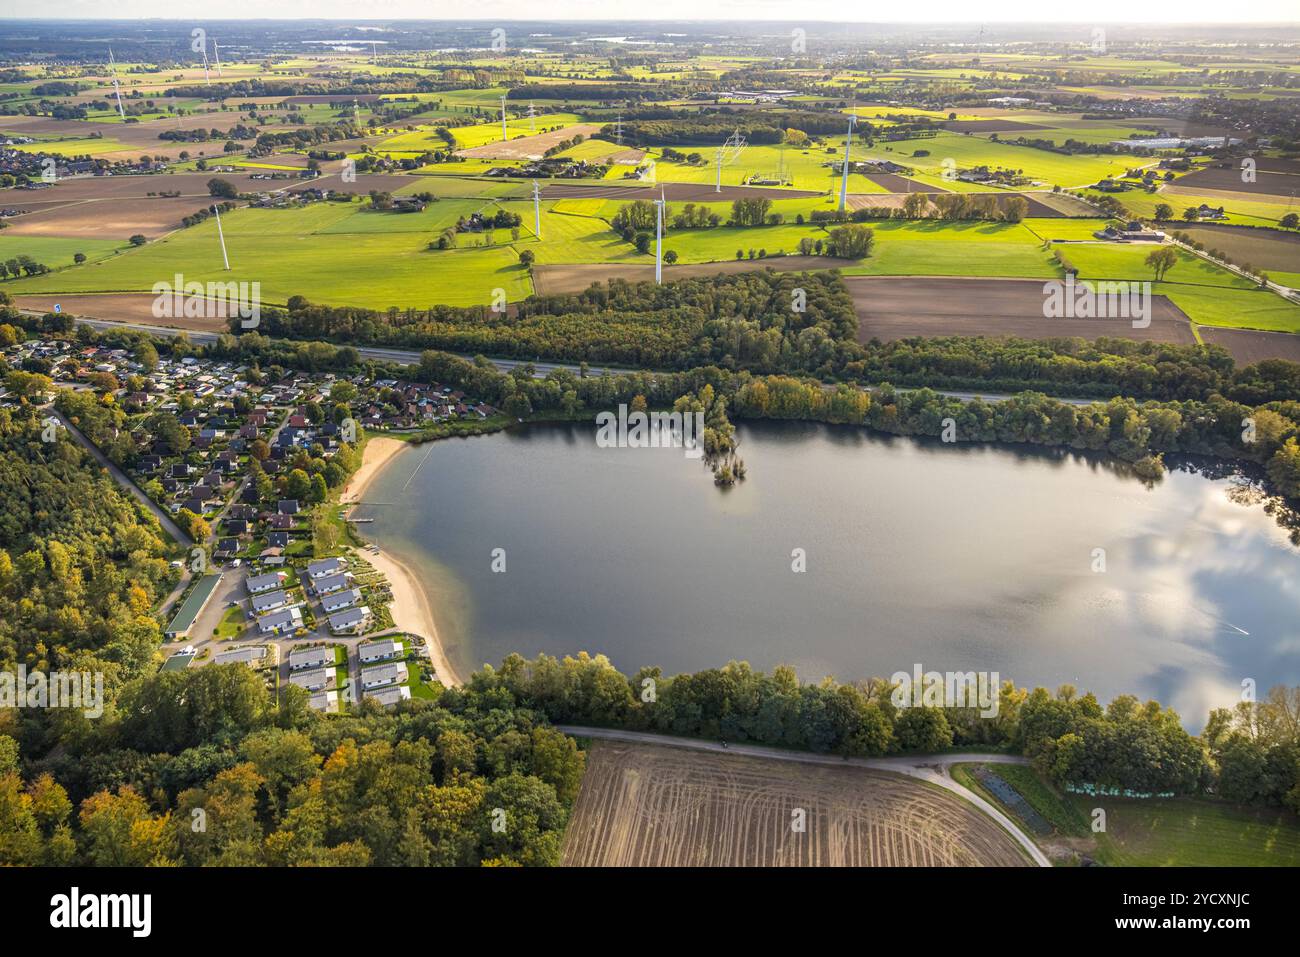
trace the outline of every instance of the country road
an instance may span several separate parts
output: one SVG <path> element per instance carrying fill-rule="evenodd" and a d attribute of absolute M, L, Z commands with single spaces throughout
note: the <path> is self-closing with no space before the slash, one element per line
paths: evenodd
<path fill-rule="evenodd" d="M 784 761 L 832 766 L 852 766 L 899 774 L 932 784 L 958 795 L 992 818 L 1018 842 L 1029 857 L 1040 867 L 1052 867 L 1051 863 L 1029 836 L 1009 817 L 982 797 L 952 779 L 948 770 L 952 764 L 974 763 L 1028 764 L 1027 758 L 997 753 L 961 753 L 880 758 L 847 758 L 744 744 L 732 744 L 648 733 L 557 724 L 557 730 L 572 736 L 714 752 L 725 755 L 733 754 Z"/>

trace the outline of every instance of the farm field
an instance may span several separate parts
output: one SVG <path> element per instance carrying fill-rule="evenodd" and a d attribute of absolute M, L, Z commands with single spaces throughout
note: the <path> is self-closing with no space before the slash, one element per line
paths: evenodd
<path fill-rule="evenodd" d="M 1279 274 L 1300 276 L 1300 233 L 1236 228 L 1205 224 L 1186 224 L 1176 228 L 1205 245 L 1207 249 L 1218 249 L 1230 256 L 1235 262 L 1244 263 L 1266 270 L 1271 276 L 1282 281 Z"/>
<path fill-rule="evenodd" d="M 491 303 L 493 288 L 503 288 L 509 301 L 524 298 L 531 293 L 531 282 L 513 250 L 504 246 L 434 251 L 426 249 L 430 235 L 409 232 L 331 233 L 321 231 L 335 223 L 340 210 L 322 205 L 304 210 L 240 210 L 222 219 L 232 269 L 223 271 L 216 225 L 211 220 L 115 258 L 61 274 L 17 280 L 5 286 L 14 293 L 97 292 L 146 291 L 180 271 L 188 281 L 259 281 L 265 302 L 282 303 L 294 295 L 305 295 L 318 301 L 383 309 L 393 306 L 427 306 L 432 302 L 467 305 Z"/>
<path fill-rule="evenodd" d="M 871 224 L 876 236 L 875 250 L 869 258 L 845 270 L 846 275 L 997 276 L 1050 279 L 1059 277 L 1059 269 L 1039 238 L 1024 224 L 968 222 L 962 223 L 890 220 Z"/>
<path fill-rule="evenodd" d="M 1027 864 L 1017 844 L 991 820 L 951 794 L 896 775 L 852 767 L 821 767 L 739 756 L 722 756 L 654 746 L 595 742 L 590 751 L 580 792 L 566 836 L 562 859 L 567 866 L 1014 866 Z M 806 808 L 807 832 L 798 834 L 790 825 L 793 807 Z"/>
<path fill-rule="evenodd" d="M 1040 281 L 989 279 L 918 279 L 853 276 L 846 278 L 859 318 L 858 341 L 888 341 L 915 336 L 1012 336 L 1035 339 L 1075 336 L 1090 339 L 1108 336 L 1192 345 L 1195 341 L 1188 319 L 1166 297 L 1153 297 L 1151 325 L 1135 329 L 1129 319 L 1046 318 L 1044 314 L 1044 284 Z"/>
<path fill-rule="evenodd" d="M 1078 154 L 1069 156 L 1035 148 L 995 143 L 979 136 L 942 132 L 933 137 L 882 143 L 864 152 L 873 158 L 886 159 L 915 167 L 922 172 L 937 176 L 942 175 L 944 159 L 952 159 L 960 169 L 984 166 L 1021 170 L 1028 178 L 1064 188 L 1079 188 L 1122 173 L 1134 164 L 1134 157 Z M 929 156 L 914 156 L 916 150 L 928 151 Z"/>
<path fill-rule="evenodd" d="M 108 257 L 125 247 L 125 243 L 110 239 L 66 237 L 33 236 L 16 234 L 11 230 L 0 233 L 0 262 L 22 255 L 27 255 L 37 262 L 43 263 L 52 269 L 72 266 L 74 254 L 84 253 L 91 261 Z M 7 283 L 0 283 L 0 289 L 8 288 Z"/>
<path fill-rule="evenodd" d="M 654 280 L 654 266 L 650 264 L 642 265 L 630 260 L 625 264 L 600 263 L 563 265 L 543 265 L 533 268 L 533 279 L 537 295 L 548 295 L 581 292 L 594 283 L 618 279 L 634 282 L 649 282 Z M 664 265 L 663 272 L 666 281 L 683 278 L 737 273 L 760 269 L 783 272 L 816 270 L 844 266 L 848 261 L 815 256 L 784 256 L 756 262 L 744 261 L 723 261 L 715 263 Z"/>
<path fill-rule="evenodd" d="M 1184 209 L 1204 204 L 1214 209 L 1223 206 L 1225 213 L 1225 222 L 1229 224 L 1270 227 L 1277 227 L 1280 219 L 1288 212 L 1295 210 L 1283 203 L 1263 201 L 1259 198 L 1239 194 L 1184 191 L 1175 184 L 1164 187 L 1154 194 L 1137 189 L 1120 194 L 1121 203 L 1136 215 L 1146 218 L 1153 218 L 1157 205 L 1164 203 L 1173 209 L 1177 221 L 1160 224 L 1165 229 L 1180 228 L 1184 223 L 1181 217 Z M 1100 194 L 1085 190 L 1094 199 Z"/>

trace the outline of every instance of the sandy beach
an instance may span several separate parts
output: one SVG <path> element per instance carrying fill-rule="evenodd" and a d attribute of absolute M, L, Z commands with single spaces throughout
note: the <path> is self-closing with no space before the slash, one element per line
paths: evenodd
<path fill-rule="evenodd" d="M 384 436 L 369 436 L 364 447 L 362 464 L 349 480 L 340 497 L 340 503 L 345 504 L 359 501 L 372 480 L 392 458 L 408 444 L 399 440 Z"/>
<path fill-rule="evenodd" d="M 377 570 L 384 574 L 390 583 L 393 599 L 390 609 L 397 628 L 424 638 L 433 670 L 440 681 L 447 686 L 459 686 L 465 682 L 453 667 L 442 646 L 430 600 L 419 579 L 410 568 L 392 555 L 382 551 L 377 552 L 363 551 L 363 557 Z M 384 436 L 372 436 L 367 440 L 361 466 L 350 480 L 341 497 L 341 503 L 353 503 L 361 500 L 368 485 L 382 469 L 407 443 Z"/>

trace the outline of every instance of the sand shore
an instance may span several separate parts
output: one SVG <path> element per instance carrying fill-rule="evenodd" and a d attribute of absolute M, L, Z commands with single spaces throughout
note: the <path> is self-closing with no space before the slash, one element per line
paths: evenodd
<path fill-rule="evenodd" d="M 389 461 L 408 444 L 394 438 L 383 436 L 369 436 L 365 443 L 362 464 L 349 480 L 340 497 L 340 503 L 345 504 L 359 501 L 370 483 Z"/>
<path fill-rule="evenodd" d="M 362 557 L 389 580 L 393 599 L 390 608 L 395 626 L 423 638 L 436 676 L 445 686 L 458 686 L 465 683 L 449 660 L 442 645 L 428 594 L 413 571 L 394 556 L 382 551 L 376 552 L 364 551 Z M 362 464 L 350 480 L 340 499 L 341 503 L 353 503 L 361 500 L 367 487 L 383 467 L 408 444 L 385 436 L 372 436 L 366 442 Z"/>

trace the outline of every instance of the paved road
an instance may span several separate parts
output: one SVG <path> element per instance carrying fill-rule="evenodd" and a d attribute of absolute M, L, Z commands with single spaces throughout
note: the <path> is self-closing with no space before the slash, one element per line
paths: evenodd
<path fill-rule="evenodd" d="M 190 341 L 198 345 L 208 345 L 216 342 L 220 333 L 189 330 L 143 323 L 127 322 L 78 317 L 75 322 L 99 330 L 109 330 L 125 328 L 146 332 L 159 337 L 173 338 L 185 332 Z M 379 361 L 413 365 L 420 362 L 421 351 L 361 346 L 352 346 L 363 358 Z M 544 378 L 553 370 L 562 369 L 578 374 L 580 370 L 580 365 L 546 362 L 532 362 L 536 378 Z M 493 365 L 502 372 L 509 372 L 518 367 L 529 364 L 529 360 L 503 359 L 492 359 Z M 617 367 L 592 365 L 588 374 L 597 375 L 605 371 L 615 374 L 634 371 Z M 25 314 L 38 317 L 45 314 L 32 310 L 19 310 Z M 473 356 L 462 354 L 456 354 L 467 360 L 473 360 Z"/>
<path fill-rule="evenodd" d="M 953 780 L 949 772 L 951 765 L 959 763 L 983 763 L 1028 764 L 1027 759 L 1018 756 L 993 753 L 966 753 L 875 758 L 846 758 L 743 744 L 723 745 L 719 742 L 627 731 L 566 725 L 557 725 L 558 730 L 573 736 L 698 750 L 828 766 L 854 766 L 900 774 L 930 783 L 960 796 L 990 816 L 1012 836 L 1039 867 L 1052 867 L 1051 863 L 1029 836 L 1009 817 L 979 795 Z"/>
<path fill-rule="evenodd" d="M 497 358 L 489 360 L 499 371 L 507 373 L 520 366 L 533 364 L 535 378 L 544 379 L 552 370 L 565 370 L 577 375 L 580 371 L 580 365 Z M 420 351 L 353 346 L 363 358 L 409 365 L 419 364 Z M 100 330 L 126 327 L 164 337 L 173 337 L 185 330 L 145 324 L 83 318 L 77 318 L 77 322 Z M 978 397 L 988 402 L 1001 402 L 1013 396 L 1002 393 L 934 389 L 937 394 L 968 401 Z M 607 371 L 612 375 L 635 372 L 656 372 L 649 369 L 636 370 L 614 367 L 591 365 L 587 374 L 597 376 Z M 192 331 L 187 333 L 194 344 L 209 344 L 216 341 L 218 333 Z M 1072 405 L 1085 406 L 1101 399 L 1057 397 L 1059 401 Z M 467 360 L 473 360 L 473 356 L 451 353 Z M 828 384 L 823 387 L 831 391 L 836 386 Z M 899 393 L 916 390 L 898 388 Z M 38 314 L 23 310 L 32 315 Z"/>

